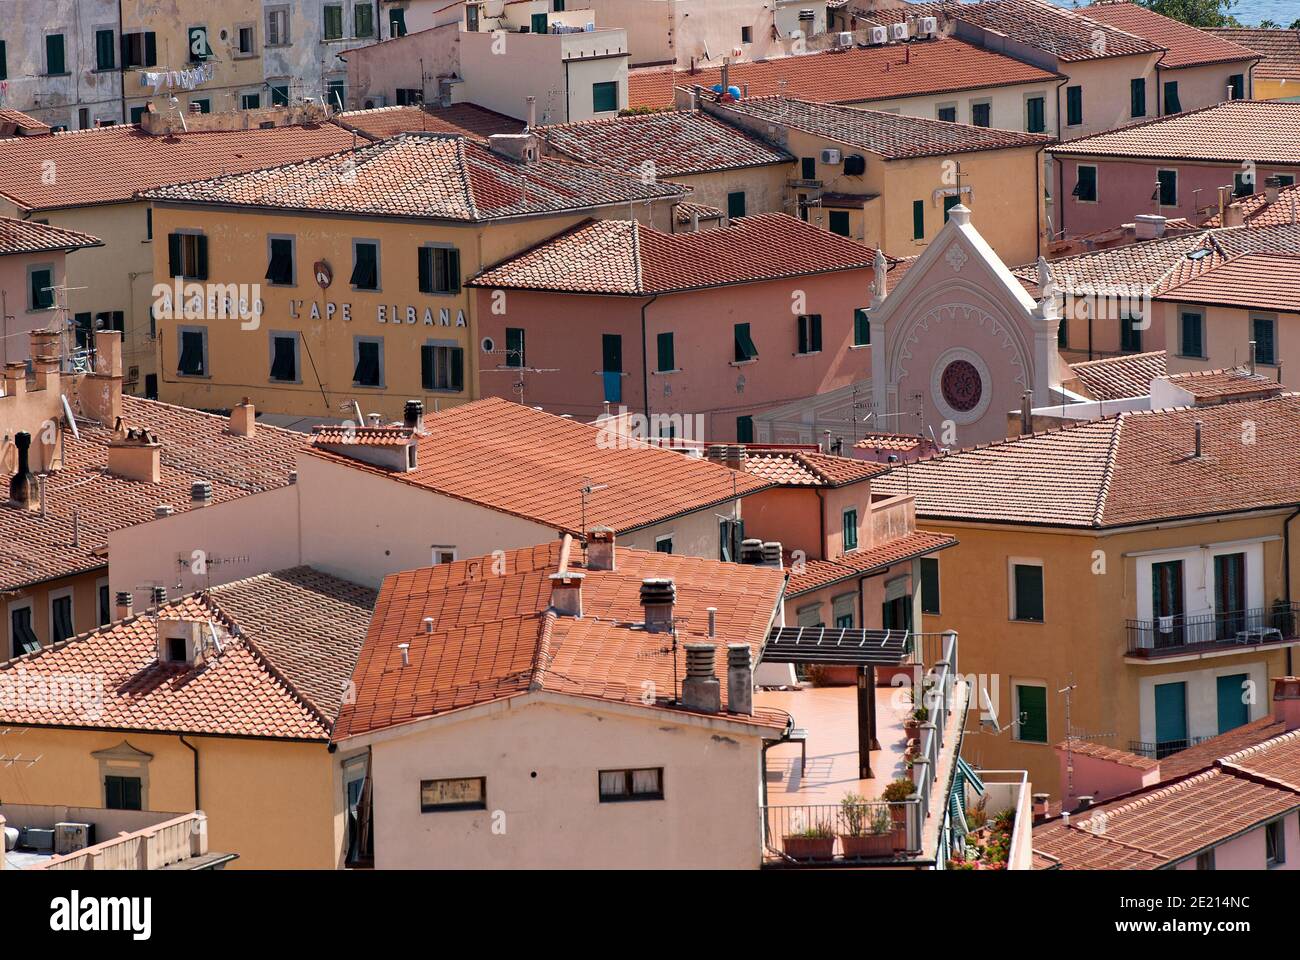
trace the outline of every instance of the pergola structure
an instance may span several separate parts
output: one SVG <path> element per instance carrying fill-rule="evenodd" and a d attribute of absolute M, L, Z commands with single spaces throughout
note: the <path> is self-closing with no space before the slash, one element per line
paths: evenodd
<path fill-rule="evenodd" d="M 857 700 L 860 779 L 872 779 L 869 750 L 879 750 L 875 703 L 876 667 L 902 667 L 908 660 L 910 631 L 809 626 L 772 628 L 760 662 L 792 664 L 850 666 L 857 667 Z"/>

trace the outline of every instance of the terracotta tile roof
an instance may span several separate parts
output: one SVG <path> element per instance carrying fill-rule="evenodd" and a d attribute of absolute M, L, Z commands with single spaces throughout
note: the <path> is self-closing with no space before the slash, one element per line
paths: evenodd
<path fill-rule="evenodd" d="M 1118 25 L 1112 26 L 1090 17 L 1093 7 L 1082 10 L 1066 10 L 1042 0 L 990 0 L 980 3 L 959 5 L 947 8 L 951 16 L 1052 54 L 1065 63 L 1139 54 L 1148 55 L 1159 53 L 1164 49 L 1161 44 L 1139 36 Z"/>
<path fill-rule="evenodd" d="M 135 125 L 121 125 L 0 141 L 0 194 L 24 209 L 35 210 L 129 201 L 137 192 L 193 179 L 243 172 L 332 153 L 350 147 L 353 135 L 329 123 L 316 126 L 299 126 L 231 131 L 206 131 L 166 137 L 148 135 Z M 48 160 L 55 165 L 55 182 L 43 182 L 42 173 Z"/>
<path fill-rule="evenodd" d="M 392 106 L 338 113 L 332 117 L 332 121 L 349 130 L 353 129 L 372 138 L 383 139 L 407 132 L 431 132 L 466 136 L 484 140 L 491 135 L 500 133 L 515 134 L 522 133 L 525 122 L 467 102 L 448 106 L 420 105 Z"/>
<path fill-rule="evenodd" d="M 52 129 L 50 125 L 21 111 L 13 109 L 0 109 L 0 136 L 31 135 L 50 133 Z"/>
<path fill-rule="evenodd" d="M 1300 794 L 1300 730 L 1287 733 L 1280 733 L 1270 739 L 1246 746 L 1234 753 L 1222 756 L 1219 760 L 1219 766 L 1224 769 L 1268 780 Z"/>
<path fill-rule="evenodd" d="M 1145 396 L 1150 392 L 1150 381 L 1167 373 L 1166 351 L 1154 351 L 1145 353 L 1131 354 L 1071 364 L 1070 369 L 1092 399 L 1103 401 Z"/>
<path fill-rule="evenodd" d="M 1262 192 L 1246 197 L 1238 198 L 1232 201 L 1242 207 L 1244 225 L 1254 227 L 1290 225 L 1300 223 L 1300 184 L 1282 188 L 1279 192 L 1277 201 L 1270 203 L 1267 198 L 1267 194 Z M 1221 218 L 1217 213 L 1202 224 L 1206 227 L 1217 227 L 1221 225 Z"/>
<path fill-rule="evenodd" d="M 1210 516 L 1300 502 L 1300 395 L 1285 395 L 1213 406 L 1130 412 L 1053 431 L 998 442 L 912 463 L 872 479 L 873 492 L 915 494 L 918 517 L 1074 527 L 1103 528 L 1185 517 Z M 1256 424 L 1258 443 L 1254 447 L 1240 443 L 1241 422 L 1247 418 Z M 1192 456 L 1195 420 L 1203 423 L 1203 456 Z"/>
<path fill-rule="evenodd" d="M 645 162 L 653 163 L 653 176 L 660 178 L 794 162 L 793 155 L 701 112 L 680 112 L 675 111 L 585 121 L 539 128 L 538 133 L 552 148 L 578 160 L 640 176 Z"/>
<path fill-rule="evenodd" d="M 567 540 L 506 553 L 503 575 L 486 575 L 485 565 L 502 561 L 484 557 L 390 575 L 383 584 L 367 639 L 353 676 L 357 703 L 342 708 L 335 737 L 343 738 L 458 709 L 542 690 L 676 713 L 674 676 L 685 676 L 685 644 L 707 639 L 708 607 L 718 608 L 715 669 L 725 678 L 727 643 L 749 643 L 756 663 L 781 598 L 784 575 L 779 569 L 616 548 L 616 571 L 598 571 L 584 568 L 579 548 Z M 671 577 L 676 584 L 677 650 L 674 655 L 671 636 L 643 630 L 644 610 L 638 601 L 643 577 Z M 567 552 L 567 570 L 583 572 L 581 618 L 560 616 L 550 609 L 550 574 L 558 572 Z M 719 718 L 770 727 L 786 725 L 785 714 L 763 711 L 751 716 L 720 713 Z M 398 643 L 409 643 L 409 666 L 403 667 Z M 423 618 L 433 617 L 434 632 L 424 633 Z M 655 694 L 653 706 L 643 702 L 647 689 Z"/>
<path fill-rule="evenodd" d="M 1283 387 L 1276 379 L 1257 373 L 1251 374 L 1246 366 L 1168 374 L 1162 379 L 1190 393 L 1196 402 L 1208 402 L 1233 398 L 1275 396 L 1283 392 Z"/>
<path fill-rule="evenodd" d="M 336 445 L 383 446 L 405 446 L 411 441 L 411 432 L 402 426 L 376 427 L 314 426 L 312 430 L 312 441 Z"/>
<path fill-rule="evenodd" d="M 1285 724 L 1270 715 L 1237 727 L 1186 749 L 1169 755 L 1158 761 L 1162 780 L 1178 779 L 1212 767 L 1218 760 L 1286 733 Z"/>
<path fill-rule="evenodd" d="M 549 158 L 523 163 L 506 157 L 473 140 L 442 134 L 409 133 L 326 157 L 240 175 L 215 178 L 150 192 L 153 199 L 247 207 L 475 222 L 512 217 L 578 211 L 618 203 L 682 196 L 683 188 L 672 184 L 650 183 L 593 166 Z"/>
<path fill-rule="evenodd" d="M 1061 78 L 1058 74 L 950 37 L 901 45 L 887 45 L 836 52 L 813 53 L 731 65 L 728 83 L 748 90 L 750 96 L 787 95 L 818 102 L 853 103 L 1030 83 L 1043 83 Z M 708 89 L 721 83 L 720 67 L 691 71 L 657 67 L 628 71 L 628 108 L 672 106 L 675 87 L 701 86 Z"/>
<path fill-rule="evenodd" d="M 1049 136 L 954 123 L 845 106 L 773 96 L 750 98 L 726 105 L 727 109 L 770 123 L 777 123 L 863 149 L 889 160 L 1048 145 L 1056 140 Z"/>
<path fill-rule="evenodd" d="M 1247 28 L 1211 28 L 1209 32 L 1219 37 L 1249 48 L 1262 56 L 1263 60 L 1256 65 L 1253 71 L 1255 79 L 1300 81 L 1300 30 Z"/>
<path fill-rule="evenodd" d="M 863 481 L 888 469 L 886 465 L 813 451 L 785 448 L 765 448 L 751 445 L 746 447 L 744 466 L 745 471 L 782 486 L 812 486 L 830 488 Z"/>
<path fill-rule="evenodd" d="M 697 215 L 701 222 L 723 219 L 724 215 L 722 210 L 708 205 L 690 202 L 681 202 L 674 205 L 674 213 L 676 224 L 688 224 L 692 222 L 693 215 Z"/>
<path fill-rule="evenodd" d="M 467 286 L 636 296 L 780 279 L 843 270 L 872 270 L 874 252 L 861 244 L 817 228 L 781 212 L 734 219 L 727 228 L 667 235 L 635 220 L 587 220 L 475 276 Z"/>
<path fill-rule="evenodd" d="M 863 449 L 906 452 L 914 450 L 925 442 L 926 438 L 916 435 L 878 432 L 869 434 L 864 438 L 854 443 L 854 449 Z"/>
<path fill-rule="evenodd" d="M 956 537 L 917 530 L 910 534 L 867 548 L 848 553 L 834 560 L 806 560 L 800 570 L 792 569 L 787 592 L 787 597 L 795 597 L 836 583 L 882 570 L 892 565 L 921 556 L 929 555 L 958 544 Z"/>
<path fill-rule="evenodd" d="M 1058 156 L 1201 161 L 1205 162 L 1240 163 L 1248 160 L 1263 164 L 1300 164 L 1300 102 L 1234 100 L 1201 109 L 1145 121 L 1049 147 L 1048 152 Z"/>
<path fill-rule="evenodd" d="M 1193 854 L 1274 817 L 1300 808 L 1300 794 L 1285 788 L 1246 779 L 1218 768 L 1073 815 L 1067 827 L 1058 819 L 1034 828 L 1033 849 L 1059 859 L 1064 869 L 1154 869 Z"/>
<path fill-rule="evenodd" d="M 1107 761 L 1144 770 L 1156 770 L 1160 765 L 1156 760 L 1087 740 L 1063 741 L 1055 746 L 1057 750 L 1068 751 L 1078 755 Z"/>
<path fill-rule="evenodd" d="M 1095 2 L 1077 11 L 1089 19 L 1107 24 L 1117 29 L 1148 40 L 1167 50 L 1160 62 L 1161 69 L 1167 69 L 1254 59 L 1260 56 L 1251 49 L 1217 35 L 1213 32 L 1196 28 L 1130 2 Z"/>
<path fill-rule="evenodd" d="M 210 649 L 204 666 L 187 668 L 157 661 L 157 620 L 152 610 L 0 664 L 0 724 L 91 728 L 249 737 L 326 740 L 344 688 L 364 639 L 375 592 L 307 568 L 297 568 L 238 581 L 164 604 L 163 616 L 212 624 L 222 645 L 219 654 Z M 95 677 L 96 690 L 84 692 L 81 702 L 21 701 L 21 687 L 39 681 L 51 684 L 68 677 Z"/>
<path fill-rule="evenodd" d="M 540 523 L 559 531 L 580 534 L 583 521 L 580 488 L 588 483 L 609 485 L 587 497 L 586 526 L 605 525 L 622 532 L 720 504 L 770 486 L 767 482 L 709 461 L 603 433 L 602 429 L 497 398 L 487 398 L 426 416 L 417 451 L 417 469 L 399 474 L 314 447 L 312 455 Z"/>
<path fill-rule="evenodd" d="M 111 531 L 153 519 L 155 506 L 168 503 L 178 510 L 188 509 L 193 481 L 210 480 L 216 504 L 287 484 L 306 440 L 301 433 L 260 425 L 254 438 L 227 433 L 228 419 L 158 402 L 123 396 L 122 414 L 125 425 L 150 429 L 161 442 L 161 483 L 157 485 L 121 478 L 106 471 L 108 445 L 113 432 L 94 424 L 79 421 L 80 440 L 65 432 L 63 468 L 46 475 L 47 515 L 0 506 L 0 591 L 105 567 L 102 551 Z M 73 546 L 74 511 L 77 518 L 77 546 Z"/>
<path fill-rule="evenodd" d="M 67 251 L 103 245 L 103 241 L 89 234 L 35 222 L 0 216 L 0 255 L 62 250 Z"/>
<path fill-rule="evenodd" d="M 1276 254 L 1254 253 L 1234 257 L 1214 266 L 1195 277 L 1165 288 L 1155 300 L 1259 309 L 1293 313 L 1300 312 L 1300 254 Z"/>

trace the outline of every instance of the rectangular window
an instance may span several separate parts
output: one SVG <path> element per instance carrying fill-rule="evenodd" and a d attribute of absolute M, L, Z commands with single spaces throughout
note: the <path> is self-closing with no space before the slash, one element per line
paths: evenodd
<path fill-rule="evenodd" d="M 991 104 L 987 101 L 983 102 L 976 102 L 971 104 L 971 121 L 973 126 L 987 127 L 991 127 Z"/>
<path fill-rule="evenodd" d="M 1164 113 L 1167 115 L 1181 112 L 1181 105 L 1179 93 L 1179 83 L 1176 81 L 1166 81 L 1164 84 Z"/>
<path fill-rule="evenodd" d="M 608 770 L 598 771 L 598 793 L 600 803 L 663 799 L 663 768 L 644 768 L 642 769 Z"/>
<path fill-rule="evenodd" d="M 28 311 L 35 311 L 52 309 L 54 305 L 53 274 L 53 268 L 48 266 L 28 266 L 28 286 L 29 290 Z"/>
<path fill-rule="evenodd" d="M 111 603 L 109 584 L 103 583 L 98 586 L 98 617 L 97 621 L 98 625 L 105 625 L 111 622 L 113 610 Z"/>
<path fill-rule="evenodd" d="M 46 54 L 46 75 L 61 75 L 66 73 L 65 40 L 64 34 L 49 34 L 45 36 Z"/>
<path fill-rule="evenodd" d="M 101 29 L 95 31 L 96 47 L 96 69 L 101 70 L 113 70 L 116 65 L 116 57 L 117 41 L 113 29 Z"/>
<path fill-rule="evenodd" d="M 274 381 L 289 382 L 299 382 L 299 336 L 295 333 L 280 333 L 272 332 L 270 336 L 270 379 Z"/>
<path fill-rule="evenodd" d="M 428 343 L 421 346 L 421 380 L 423 389 L 429 391 L 446 391 L 459 392 L 463 390 L 464 350 L 460 346 L 449 343 Z"/>
<path fill-rule="evenodd" d="M 273 236 L 268 239 L 268 267 L 263 278 L 273 285 L 295 285 L 294 239 L 290 237 L 279 237 Z"/>
<path fill-rule="evenodd" d="M 33 630 L 32 607 L 28 606 L 10 608 L 11 628 L 11 641 L 13 656 L 17 657 L 27 653 L 32 653 L 40 650 L 40 643 Z"/>
<path fill-rule="evenodd" d="M 1161 206 L 1177 206 L 1177 188 L 1178 174 L 1176 170 L 1157 170 L 1158 192 L 1158 201 Z"/>
<path fill-rule="evenodd" d="M 354 5 L 354 38 L 374 38 L 374 8 L 368 1 Z"/>
<path fill-rule="evenodd" d="M 671 535 L 657 537 L 655 543 L 655 551 L 660 553 L 669 554 L 673 554 L 673 539 Z"/>
<path fill-rule="evenodd" d="M 1033 133 L 1042 133 L 1046 131 L 1045 110 L 1045 98 L 1041 96 L 1026 98 L 1026 131 Z"/>
<path fill-rule="evenodd" d="M 752 42 L 752 26 L 741 26 L 741 43 L 748 43 Z"/>
<path fill-rule="evenodd" d="M 241 94 L 240 109 L 245 110 L 255 110 L 260 109 L 260 93 L 252 93 L 250 94 Z"/>
<path fill-rule="evenodd" d="M 405 10 L 401 8 L 390 8 L 389 12 L 390 30 L 390 37 L 401 37 L 407 35 L 407 27 L 405 21 Z"/>
<path fill-rule="evenodd" d="M 1133 78 L 1130 82 L 1130 114 L 1134 119 L 1146 116 L 1147 111 L 1146 80 L 1142 78 Z"/>
<path fill-rule="evenodd" d="M 1018 621 L 1035 622 L 1044 622 L 1043 567 L 1038 564 L 1025 564 L 1017 563 L 1012 566 L 1013 578 L 1013 619 Z"/>
<path fill-rule="evenodd" d="M 945 122 L 957 122 L 957 107 L 954 105 L 942 105 L 937 108 L 937 120 Z"/>
<path fill-rule="evenodd" d="M 1284 826 L 1284 820 L 1279 819 L 1265 824 L 1266 856 L 1266 867 L 1271 868 L 1285 864 Z"/>
<path fill-rule="evenodd" d="M 207 268 L 207 239 L 205 235 L 189 233 L 173 233 L 168 235 L 169 249 L 169 262 L 170 276 L 196 280 L 206 280 L 208 275 Z"/>
<path fill-rule="evenodd" d="M 208 42 L 207 26 L 188 27 L 188 56 L 190 63 L 201 62 L 211 58 L 212 51 Z"/>
<path fill-rule="evenodd" d="M 744 538 L 744 527 L 743 520 L 739 519 L 724 518 L 719 521 L 719 536 L 720 544 L 719 559 L 724 562 L 738 562 L 740 545 Z"/>
<path fill-rule="evenodd" d="M 327 80 L 327 99 L 329 106 L 337 110 L 341 111 L 345 109 L 347 100 L 346 87 L 346 79 L 336 79 Z"/>
<path fill-rule="evenodd" d="M 1120 315 L 1120 336 L 1121 352 L 1142 352 L 1142 330 L 1138 327 L 1142 321 L 1141 316 L 1135 316 L 1125 313 Z"/>
<path fill-rule="evenodd" d="M 1238 100 L 1245 98 L 1245 89 L 1244 74 L 1236 74 L 1229 77 L 1228 90 L 1229 99 Z"/>
<path fill-rule="evenodd" d="M 751 415 L 737 416 L 737 443 L 748 444 L 754 442 L 754 431 L 753 418 Z"/>
<path fill-rule="evenodd" d="M 237 27 L 237 48 L 239 56 L 250 56 L 254 55 L 256 51 L 255 29 L 251 24 Z"/>
<path fill-rule="evenodd" d="M 343 39 L 343 4 L 324 4 L 323 9 L 323 39 L 327 41 Z"/>
<path fill-rule="evenodd" d="M 142 810 L 142 780 L 138 777 L 111 776 L 105 776 L 105 808 L 120 810 Z"/>
<path fill-rule="evenodd" d="M 433 294 L 459 294 L 461 287 L 459 250 L 455 247 L 425 246 L 418 250 L 418 275 L 419 289 L 422 293 Z"/>
<path fill-rule="evenodd" d="M 1201 314 L 1189 311 L 1182 311 L 1180 315 L 1180 332 L 1179 349 L 1180 355 L 1193 358 L 1204 359 L 1202 330 L 1203 326 L 1203 319 Z"/>
<path fill-rule="evenodd" d="M 178 331 L 178 375 L 200 377 L 206 376 L 208 372 L 208 352 L 207 329 L 203 327 L 180 327 Z"/>
<path fill-rule="evenodd" d="M 0 80 L 4 80 L 8 79 L 7 70 L 7 47 L 5 41 L 0 40 Z"/>
<path fill-rule="evenodd" d="M 728 192 L 727 203 L 728 217 L 732 219 L 745 216 L 746 214 L 746 195 L 744 191 Z"/>
<path fill-rule="evenodd" d="M 1253 175 L 1244 173 L 1234 173 L 1234 197 L 1246 197 L 1252 195 L 1254 191 L 1254 180 Z"/>
<path fill-rule="evenodd" d="M 200 113 L 207 114 L 211 112 L 211 101 L 207 98 L 198 98 L 190 100 L 191 106 L 197 105 Z M 131 122 L 138 122 L 136 118 Z"/>
<path fill-rule="evenodd" d="M 1272 318 L 1264 317 L 1253 317 L 1251 321 L 1252 335 L 1256 345 L 1256 361 L 1261 364 L 1268 365 L 1275 365 L 1277 361 L 1275 342 L 1276 321 Z"/>
<path fill-rule="evenodd" d="M 1048 738 L 1047 709 L 1047 692 L 1044 686 L 1018 683 L 1015 687 L 1016 711 L 1016 739 L 1023 742 L 1046 743 Z"/>
<path fill-rule="evenodd" d="M 291 40 L 289 14 L 288 7 L 276 7 L 267 9 L 266 20 L 266 46 L 281 46 L 290 44 Z"/>
<path fill-rule="evenodd" d="M 797 318 L 798 334 L 798 353 L 802 354 L 817 353 L 822 349 L 822 319 L 820 315 L 802 315 Z"/>
<path fill-rule="evenodd" d="M 592 83 L 593 97 L 593 111 L 599 113 L 619 110 L 618 83 L 614 81 Z"/>
<path fill-rule="evenodd" d="M 925 205 L 923 200 L 914 200 L 912 205 L 913 235 L 914 240 L 923 240 L 925 235 L 924 215 L 925 209 Z"/>
<path fill-rule="evenodd" d="M 834 234 L 846 237 L 850 237 L 850 219 L 848 211 L 830 211 L 828 227 L 830 232 Z"/>
<path fill-rule="evenodd" d="M 486 810 L 486 777 L 472 777 L 429 780 L 422 780 L 420 786 L 420 804 L 421 812 L 442 812 L 460 810 Z"/>
<path fill-rule="evenodd" d="M 663 332 L 658 334 L 656 339 L 657 347 L 657 370 L 661 372 L 672 371 L 676 369 L 675 362 L 674 333 L 670 332 Z"/>
<path fill-rule="evenodd" d="M 843 550 L 848 551 L 858 548 L 858 513 L 856 509 L 851 508 L 843 511 L 842 519 Z"/>
<path fill-rule="evenodd" d="M 1076 169 L 1076 184 L 1072 192 L 1074 198 L 1083 202 L 1097 202 L 1097 166 L 1085 165 L 1078 165 Z"/>
<path fill-rule="evenodd" d="M 379 290 L 379 242 L 354 240 L 353 245 L 354 267 L 349 281 L 354 290 Z"/>
<path fill-rule="evenodd" d="M 506 354 L 505 367 L 523 367 L 525 363 L 525 330 L 521 328 L 506 328 Z"/>
<path fill-rule="evenodd" d="M 622 335 L 612 334 L 602 334 L 602 374 L 604 400 L 611 403 L 621 402 L 622 398 Z"/>
<path fill-rule="evenodd" d="M 816 161 L 815 157 L 802 157 L 800 162 L 801 164 L 801 177 L 803 180 L 810 181 L 816 180 Z"/>
<path fill-rule="evenodd" d="M 757 359 L 758 353 L 750 334 L 750 323 L 736 323 L 734 327 L 734 356 L 735 362 L 742 362 Z"/>
<path fill-rule="evenodd" d="M 51 643 L 58 643 L 71 637 L 75 634 L 73 611 L 73 597 L 69 594 L 50 598 L 51 633 Z"/>
<path fill-rule="evenodd" d="M 869 311 L 865 308 L 855 308 L 854 313 L 854 346 L 862 346 L 869 345 L 871 341 L 869 317 Z"/>
<path fill-rule="evenodd" d="M 357 386 L 383 387 L 383 342 L 381 338 L 354 337 L 354 369 L 353 384 Z"/>
<path fill-rule="evenodd" d="M 921 557 L 920 561 L 921 581 L 921 604 L 923 614 L 940 614 L 940 599 L 939 560 L 935 557 Z"/>
<path fill-rule="evenodd" d="M 124 69 L 157 66 L 157 55 L 156 34 L 152 31 L 141 31 L 130 33 L 124 33 L 121 38 L 122 48 L 122 64 Z"/>
<path fill-rule="evenodd" d="M 537 34 L 547 34 L 549 31 L 547 13 L 535 13 L 531 15 L 530 22 L 530 28 L 532 33 Z"/>
<path fill-rule="evenodd" d="M 287 84 L 269 84 L 270 101 L 270 105 L 274 107 L 289 105 L 289 88 Z"/>
<path fill-rule="evenodd" d="M 1058 331 L 1057 344 L 1059 349 L 1069 349 L 1068 322 L 1068 318 L 1064 316 L 1059 318 L 1058 327 Z"/>
<path fill-rule="evenodd" d="M 400 106 L 417 105 L 423 103 L 423 94 L 421 90 L 417 88 L 396 88 L 396 104 Z"/>
<path fill-rule="evenodd" d="M 1077 126 L 1083 124 L 1083 92 L 1081 86 L 1067 86 L 1067 126 Z"/>

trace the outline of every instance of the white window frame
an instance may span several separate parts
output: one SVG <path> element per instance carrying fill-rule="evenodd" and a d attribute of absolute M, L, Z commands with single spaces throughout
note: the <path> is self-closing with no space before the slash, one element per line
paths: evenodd
<path fill-rule="evenodd" d="M 302 366 L 301 362 L 302 340 L 300 331 L 272 329 L 268 331 L 268 382 L 282 384 L 302 384 Z M 275 342 L 278 338 L 292 338 L 294 346 L 294 368 L 295 378 L 291 380 L 281 380 L 271 376 L 275 357 Z"/>
<path fill-rule="evenodd" d="M 1046 598 L 1046 587 L 1045 564 L 1042 558 L 1013 556 L 1007 559 L 1006 573 L 1007 577 L 1008 619 L 1011 623 L 1025 624 L 1044 624 L 1048 622 Z M 1016 566 L 1037 566 L 1043 571 L 1042 580 L 1042 599 L 1043 615 L 1042 620 L 1038 621 L 1018 619 L 1016 615 L 1017 609 L 1016 599 L 1015 570 Z"/>
<path fill-rule="evenodd" d="M 76 617 L 76 605 L 74 588 L 70 586 L 48 591 L 46 603 L 50 638 L 53 643 L 54 615 L 54 604 L 56 600 L 66 598 L 70 601 L 69 608 L 69 617 L 73 632 L 64 640 L 77 636 Z"/>
<path fill-rule="evenodd" d="M 7 639 L 6 649 L 0 652 L 0 662 L 8 661 L 12 656 L 14 649 L 13 624 L 13 613 L 17 610 L 26 608 L 32 611 L 32 631 L 43 648 L 47 642 L 40 637 L 39 626 L 35 620 L 34 598 L 30 597 L 11 601 L 7 604 L 5 612 L 5 635 Z"/>
<path fill-rule="evenodd" d="M 1012 676 L 1011 682 L 1012 714 L 1012 737 L 1013 741 L 1034 745 L 1050 745 L 1052 739 L 1050 729 L 1050 699 L 1047 695 L 1050 686 L 1045 681 L 1033 678 L 1021 678 Z M 1045 737 L 1043 741 L 1022 739 L 1020 734 L 1021 726 L 1021 713 L 1019 701 L 1019 691 L 1020 687 L 1036 687 L 1044 690 L 1044 717 Z"/>
<path fill-rule="evenodd" d="M 266 16 L 265 34 L 266 40 L 263 46 L 275 48 L 292 46 L 290 5 L 285 4 L 267 7 L 265 12 Z M 272 34 L 270 26 L 272 17 L 282 17 L 283 32 L 279 32 L 275 42 L 271 42 L 270 38 Z"/>
<path fill-rule="evenodd" d="M 453 545 L 443 545 L 435 544 L 431 546 L 431 566 L 438 566 L 456 562 L 458 558 L 457 548 Z M 439 558 L 448 554 L 450 555 L 449 559 L 441 559 Z"/>

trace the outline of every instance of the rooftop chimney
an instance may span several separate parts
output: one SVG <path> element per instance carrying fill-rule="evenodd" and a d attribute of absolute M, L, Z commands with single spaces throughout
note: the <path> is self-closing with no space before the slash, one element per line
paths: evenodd
<path fill-rule="evenodd" d="M 578 571 L 567 571 L 549 575 L 551 586 L 551 607 L 558 615 L 578 618 L 582 617 L 582 585 L 585 574 Z M 642 589 L 642 602 L 644 603 L 645 585 Z"/>
<path fill-rule="evenodd" d="M 733 643 L 727 645 L 728 659 L 728 712 L 740 714 L 753 715 L 753 672 L 749 645 L 744 643 Z"/>
<path fill-rule="evenodd" d="M 154 607 L 159 607 L 166 603 L 167 597 L 167 592 L 165 587 L 160 586 L 152 587 L 151 596 L 151 602 Z"/>
<path fill-rule="evenodd" d="M 1077 810 L 1085 810 L 1091 807 L 1094 799 L 1093 795 L 1082 795 L 1077 798 Z"/>
<path fill-rule="evenodd" d="M 124 478 L 154 484 L 160 483 L 160 456 L 161 446 L 154 434 L 143 428 L 127 429 L 124 435 L 110 442 L 108 446 L 108 472 Z"/>
<path fill-rule="evenodd" d="M 131 617 L 133 608 L 133 594 L 129 591 L 118 591 L 115 596 L 115 608 L 114 615 L 116 620 L 123 620 Z"/>
<path fill-rule="evenodd" d="M 676 595 L 675 582 L 670 578 L 647 578 L 642 581 L 640 592 L 640 602 L 644 609 L 644 620 L 646 629 L 653 632 L 663 632 L 672 630 L 672 626 Z"/>
<path fill-rule="evenodd" d="M 595 527 L 588 534 L 587 564 L 588 570 L 599 571 L 612 571 L 616 570 L 615 544 L 616 540 L 615 531 L 608 527 Z"/>
<path fill-rule="evenodd" d="M 1235 227 L 1244 225 L 1244 208 L 1240 202 L 1234 202 L 1227 205 L 1222 218 L 1222 226 L 1227 227 Z"/>
<path fill-rule="evenodd" d="M 191 504 L 193 508 L 199 508 L 207 506 L 211 504 L 213 500 L 213 489 L 211 484 L 208 480 L 194 481 L 191 486 Z"/>
<path fill-rule="evenodd" d="M 231 409 L 229 429 L 232 434 L 247 437 L 254 437 L 256 433 L 256 413 L 254 405 L 249 398 L 245 397 Z"/>
<path fill-rule="evenodd" d="M 762 540 L 755 538 L 748 538 L 741 541 L 739 556 L 739 563 L 758 565 L 763 563 L 764 557 Z"/>
<path fill-rule="evenodd" d="M 26 432 L 18 432 L 14 438 L 14 443 L 17 450 L 18 458 L 17 470 L 10 482 L 10 501 L 11 505 L 22 508 L 28 508 L 30 501 L 34 479 L 29 467 L 29 450 L 31 442 L 31 435 Z"/>
<path fill-rule="evenodd" d="M 715 644 L 709 643 L 686 643 L 686 676 L 682 683 L 681 700 L 683 706 L 698 711 L 716 713 L 721 709 L 721 689 L 714 667 Z"/>
<path fill-rule="evenodd" d="M 433 632 L 435 622 L 433 617 L 424 617 L 422 620 L 422 624 L 423 632 L 427 634 L 432 634 Z"/>
<path fill-rule="evenodd" d="M 172 506 L 168 504 L 160 504 L 155 506 L 155 518 L 159 519 L 171 516 L 173 515 L 174 511 Z"/>
<path fill-rule="evenodd" d="M 25 393 L 26 383 L 26 364 L 21 361 L 17 361 L 4 364 L 4 396 L 20 396 Z"/>
<path fill-rule="evenodd" d="M 400 652 L 402 667 L 408 667 L 410 664 L 409 652 L 410 644 L 406 642 L 396 644 Z"/>
<path fill-rule="evenodd" d="M 1135 217 L 1134 236 L 1136 240 L 1144 240 L 1158 238 L 1165 235 L 1167 224 L 1167 218 L 1161 215 L 1153 214 L 1140 214 Z"/>
<path fill-rule="evenodd" d="M 423 429 L 424 407 L 423 401 L 417 400 L 409 400 L 405 402 L 404 411 L 404 424 L 406 428 L 413 430 Z"/>
<path fill-rule="evenodd" d="M 527 163 L 538 159 L 538 150 L 536 137 L 531 133 L 508 134 L 503 133 L 489 135 L 488 140 L 489 149 L 493 152 L 519 162 Z"/>
<path fill-rule="evenodd" d="M 1273 709 L 1274 718 L 1285 724 L 1287 732 L 1300 729 L 1300 677 L 1288 676 L 1274 678 Z"/>
<path fill-rule="evenodd" d="M 536 97 L 531 95 L 526 97 L 526 107 L 527 127 L 530 131 L 536 128 L 537 123 L 536 116 Z"/>
<path fill-rule="evenodd" d="M 777 541 L 769 541 L 762 544 L 762 562 L 764 566 L 772 567 L 778 569 L 783 569 L 782 546 L 781 542 Z"/>
<path fill-rule="evenodd" d="M 725 465 L 733 470 L 742 471 L 745 469 L 744 462 L 746 449 L 744 445 L 736 444 L 726 445 L 725 454 Z"/>
<path fill-rule="evenodd" d="M 1032 796 L 1032 815 L 1034 819 L 1039 819 L 1047 816 L 1049 810 L 1050 794 L 1046 793 L 1034 793 Z"/>
<path fill-rule="evenodd" d="M 1280 196 L 1281 184 L 1281 179 L 1277 176 L 1271 176 L 1264 179 L 1266 202 L 1270 204 L 1277 202 Z"/>
<path fill-rule="evenodd" d="M 707 607 L 708 621 L 708 636 L 712 638 L 716 637 L 717 619 L 717 607 Z"/>

